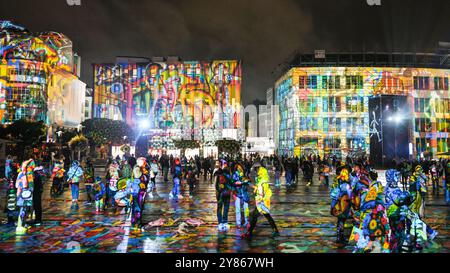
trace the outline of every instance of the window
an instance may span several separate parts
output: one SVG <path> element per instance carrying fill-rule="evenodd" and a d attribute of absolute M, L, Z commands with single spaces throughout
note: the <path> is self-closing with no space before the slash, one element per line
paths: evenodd
<path fill-rule="evenodd" d="M 419 77 L 414 77 L 414 89 L 419 90 L 429 90 L 430 88 L 429 84 L 430 78 L 428 77 L 423 77 L 417 76 Z"/>
<path fill-rule="evenodd" d="M 307 84 L 309 89 L 317 89 L 317 75 L 310 75 L 312 76 L 308 76 L 307 80 Z"/>
<path fill-rule="evenodd" d="M 346 76 L 346 89 L 362 89 L 363 87 L 363 77 L 361 76 Z"/>
<path fill-rule="evenodd" d="M 354 113 L 359 112 L 363 112 L 364 110 L 364 98 L 362 97 L 347 97 L 346 100 L 347 100 L 346 103 L 347 112 L 351 112 Z"/>
<path fill-rule="evenodd" d="M 305 89 L 306 83 L 306 76 L 300 76 L 299 79 L 299 89 Z"/>
<path fill-rule="evenodd" d="M 448 78 L 446 77 L 434 77 L 434 90 L 448 90 Z"/>

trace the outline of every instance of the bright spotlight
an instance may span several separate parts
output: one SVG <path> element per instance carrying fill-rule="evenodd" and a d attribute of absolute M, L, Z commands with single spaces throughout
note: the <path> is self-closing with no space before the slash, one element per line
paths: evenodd
<path fill-rule="evenodd" d="M 387 117 L 389 118 L 386 120 L 391 121 L 394 119 L 392 117 Z"/>
<path fill-rule="evenodd" d="M 396 123 L 400 123 L 402 120 L 402 118 L 398 113 L 395 117 L 394 115 L 394 120 Z"/>
<path fill-rule="evenodd" d="M 140 121 L 139 124 L 141 128 L 142 129 L 146 129 L 150 127 L 150 124 L 148 120 L 146 119 L 144 119 Z"/>

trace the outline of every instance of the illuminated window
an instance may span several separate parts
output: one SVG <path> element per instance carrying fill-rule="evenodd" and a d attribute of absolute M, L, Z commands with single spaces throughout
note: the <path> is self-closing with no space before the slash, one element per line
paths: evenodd
<path fill-rule="evenodd" d="M 430 84 L 429 86 L 430 80 L 430 78 L 429 77 L 425 77 L 417 76 L 419 77 L 414 77 L 414 89 L 419 90 L 429 90 L 430 88 Z"/>
<path fill-rule="evenodd" d="M 346 89 L 362 89 L 363 87 L 363 77 L 361 76 L 346 76 Z"/>
<path fill-rule="evenodd" d="M 311 75 L 309 76 L 308 76 L 307 80 L 307 84 L 309 89 L 317 89 L 317 75 Z"/>
<path fill-rule="evenodd" d="M 299 79 L 299 89 L 305 89 L 306 83 L 306 76 L 300 76 Z"/>

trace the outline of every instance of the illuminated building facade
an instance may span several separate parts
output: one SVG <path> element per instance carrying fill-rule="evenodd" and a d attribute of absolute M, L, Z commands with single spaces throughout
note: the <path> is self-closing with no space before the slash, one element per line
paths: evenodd
<path fill-rule="evenodd" d="M 5 125 L 20 119 L 28 119 L 45 122 L 47 125 L 54 124 L 61 126 L 75 126 L 82 122 L 85 84 L 78 79 L 80 58 L 73 54 L 71 41 L 63 34 L 54 32 L 32 33 L 22 26 L 9 21 L 0 21 L 0 122 Z"/>
<path fill-rule="evenodd" d="M 328 55 L 326 59 L 318 60 L 311 56 L 300 56 L 304 59 L 296 64 L 275 83 L 276 103 L 280 106 L 278 153 L 289 155 L 317 154 L 321 156 L 328 154 L 340 157 L 361 154 L 371 155 L 372 160 L 381 160 L 387 162 L 395 158 L 416 158 L 422 156 L 434 156 L 450 151 L 450 107 L 449 84 L 450 69 L 448 63 L 435 65 L 440 56 L 436 54 L 410 54 L 423 61 L 410 63 L 404 61 L 409 56 L 392 54 L 387 56 L 386 61 L 378 63 L 373 59 L 367 60 L 363 58 L 372 58 L 372 55 Z M 350 56 L 355 59 L 342 61 Z M 354 61 L 360 56 L 360 61 Z"/>
<path fill-rule="evenodd" d="M 239 109 L 241 101 L 241 61 L 233 60 L 199 61 L 182 61 L 176 57 L 146 59 L 140 58 L 126 58 L 120 57 L 112 64 L 94 64 L 94 78 L 93 117 L 123 120 L 136 129 L 149 129 L 149 139 L 153 147 L 169 145 L 172 138 L 192 138 L 210 144 L 225 136 L 236 138 L 242 137 L 237 132 L 240 125 Z"/>

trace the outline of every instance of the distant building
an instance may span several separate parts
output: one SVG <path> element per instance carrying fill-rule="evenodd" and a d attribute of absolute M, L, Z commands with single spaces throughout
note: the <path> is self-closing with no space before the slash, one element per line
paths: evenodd
<path fill-rule="evenodd" d="M 20 119 L 29 119 L 39 121 L 44 121 L 47 125 L 54 124 L 59 126 L 74 127 L 84 120 L 84 102 L 85 84 L 79 80 L 80 64 L 80 57 L 73 53 L 71 40 L 61 33 L 53 32 L 32 33 L 22 26 L 9 21 L 0 21 L 0 122 L 5 125 Z"/>
<path fill-rule="evenodd" d="M 288 71 L 275 82 L 276 102 L 280 108 L 280 122 L 278 148 L 279 154 L 296 155 L 314 153 L 321 155 L 335 155 L 342 158 L 348 155 L 370 154 L 373 164 L 384 164 L 394 159 L 409 158 L 425 156 L 435 156 L 450 150 L 450 104 L 449 87 L 450 63 L 448 52 L 444 54 L 412 53 L 352 53 L 330 54 L 317 58 L 312 54 L 304 54 L 297 56 Z"/>

